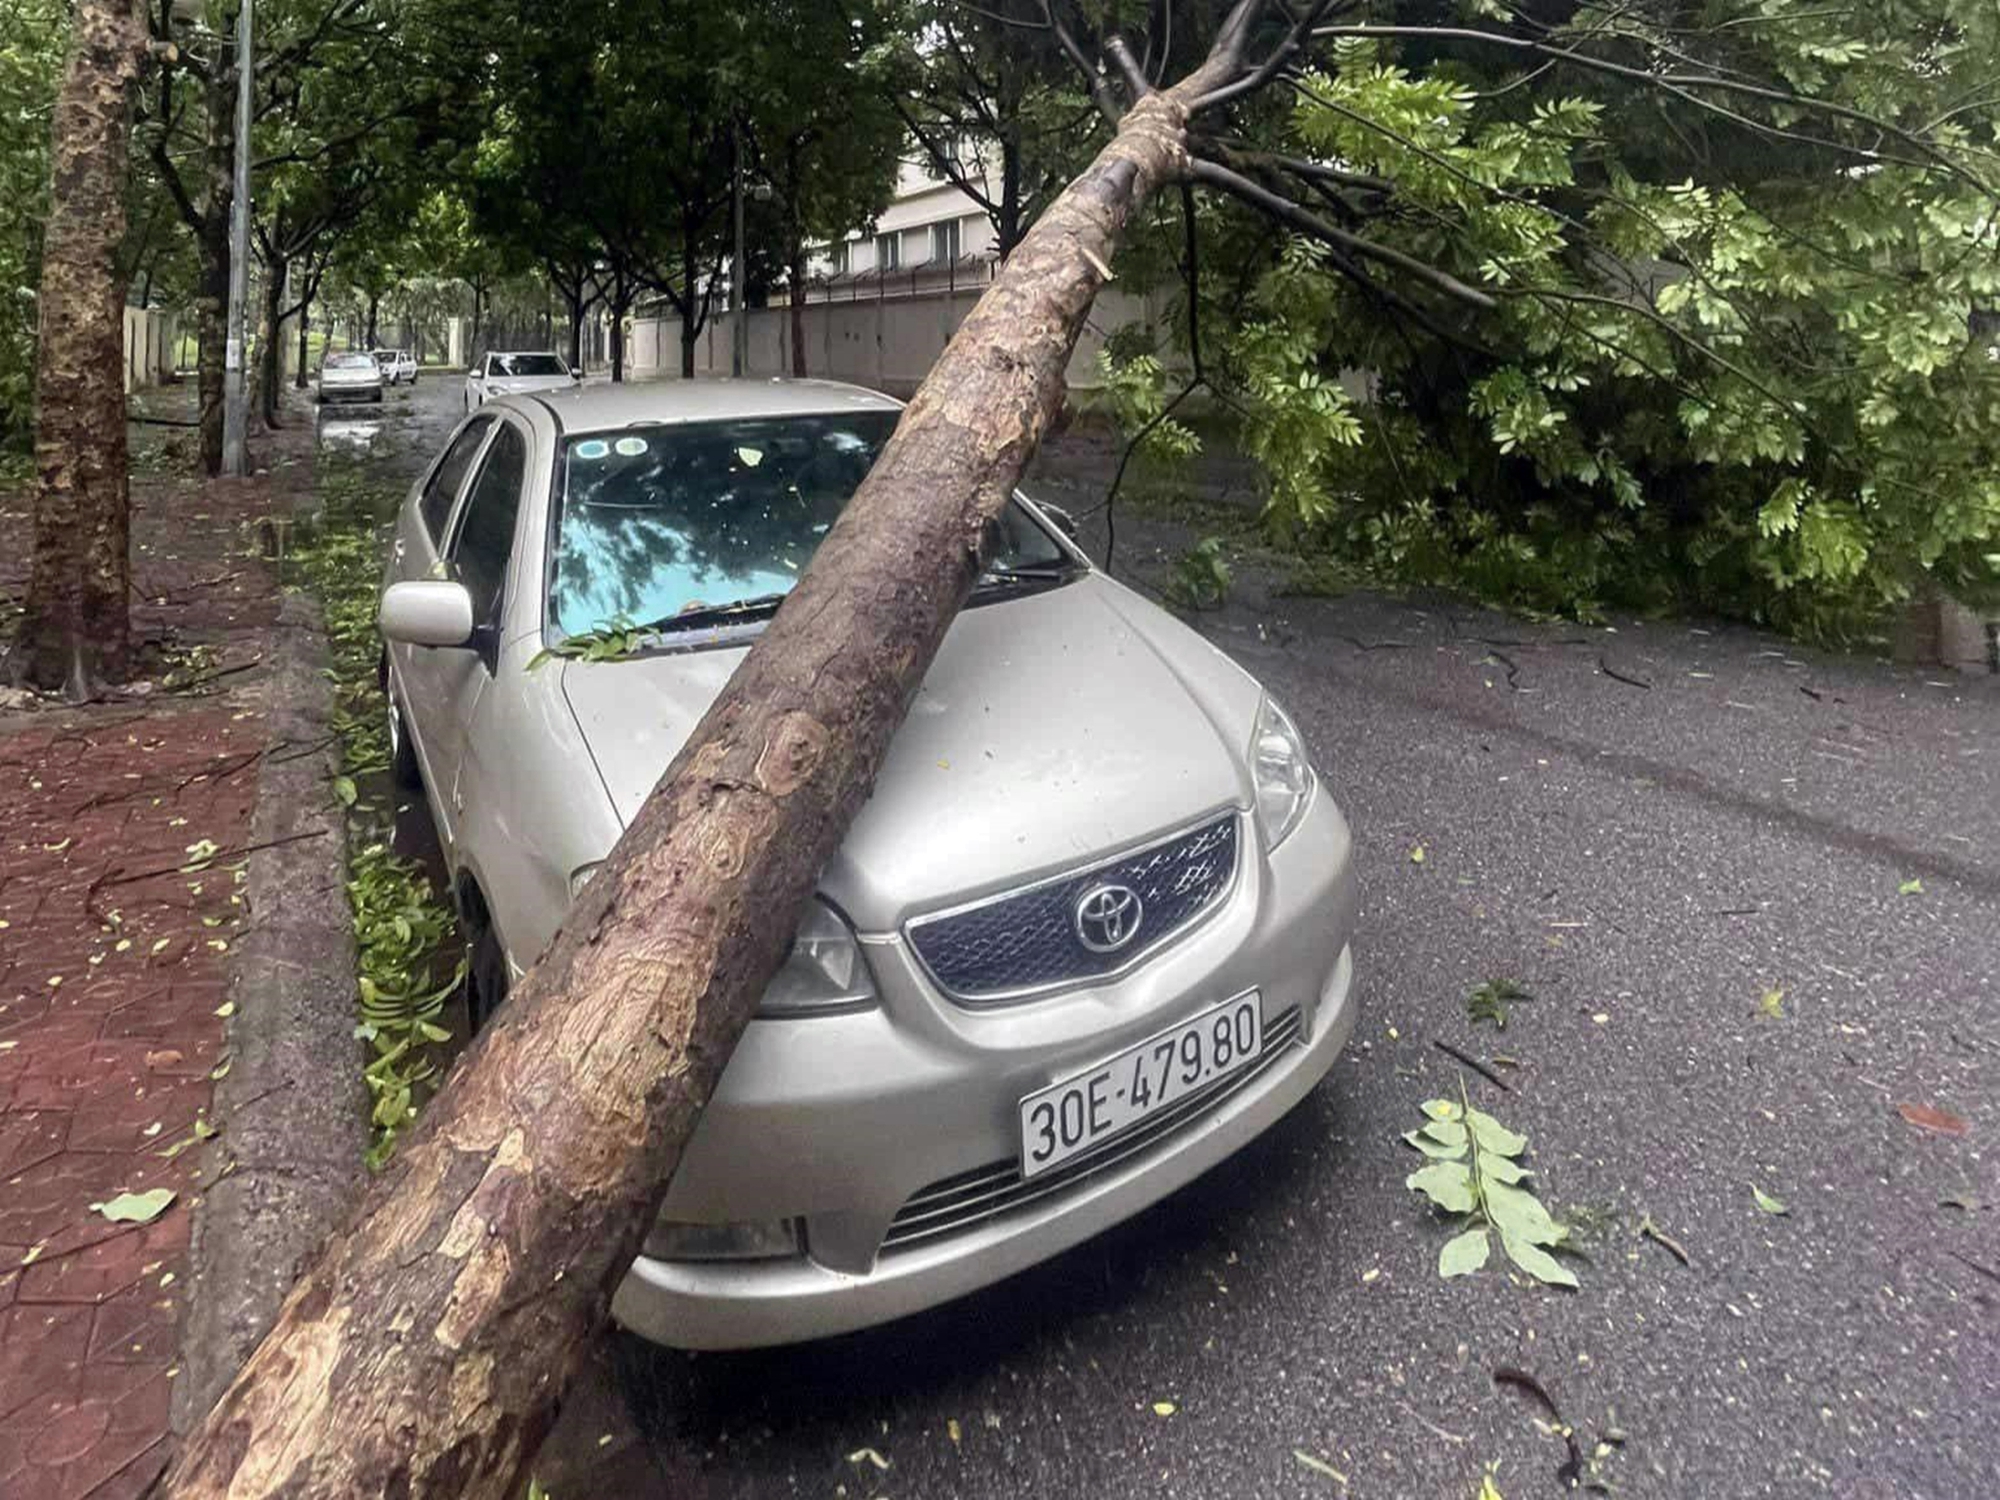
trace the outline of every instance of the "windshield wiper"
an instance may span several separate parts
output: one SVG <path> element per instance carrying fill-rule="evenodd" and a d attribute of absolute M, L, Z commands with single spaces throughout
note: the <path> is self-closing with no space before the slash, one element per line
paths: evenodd
<path fill-rule="evenodd" d="M 770 615 L 783 601 L 787 594 L 773 593 L 726 603 L 693 607 L 671 616 L 648 623 L 642 630 L 649 632 L 668 633 L 748 617 Z"/>

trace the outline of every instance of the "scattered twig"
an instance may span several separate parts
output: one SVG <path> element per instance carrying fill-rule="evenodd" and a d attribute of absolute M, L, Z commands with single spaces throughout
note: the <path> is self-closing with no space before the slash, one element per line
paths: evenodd
<path fill-rule="evenodd" d="M 1946 1252 L 1975 1272 L 1995 1282 L 2000 1284 L 2000 1271 L 1974 1259 L 1952 1248 Z"/>
<path fill-rule="evenodd" d="M 1413 1419 L 1439 1439 L 1454 1445 L 1462 1445 L 1469 1440 L 1466 1436 L 1453 1433 L 1437 1425 L 1422 1415 L 1408 1401 L 1402 1401 L 1397 1404 Z"/>
<path fill-rule="evenodd" d="M 1708 910 L 1705 915 L 1718 917 L 1759 915 L 1763 912 L 1761 907 L 1753 906 L 1749 907 L 1727 907 Z"/>
<path fill-rule="evenodd" d="M 330 831 L 324 826 L 265 841 L 233 848 L 218 849 L 204 859 L 193 862 L 184 856 L 177 865 L 101 878 L 93 883 L 92 890 L 133 883 L 157 877 L 196 872 L 192 865 L 205 869 L 226 858 L 233 858 L 326 835 Z"/>
<path fill-rule="evenodd" d="M 1433 1046 L 1477 1073 L 1490 1083 L 1504 1092 L 1513 1093 L 1514 1088 L 1484 1063 L 1447 1042 L 1440 1039 L 1433 1039 Z"/>
<path fill-rule="evenodd" d="M 1654 686 L 1651 682 L 1623 673 L 1610 666 L 1604 656 L 1600 654 L 1598 658 L 1599 669 L 1605 675 L 1618 681 L 1642 689 L 1649 690 Z"/>
<path fill-rule="evenodd" d="M 1684 1265 L 1691 1268 L 1691 1257 L 1685 1248 L 1673 1237 L 1661 1229 L 1648 1214 L 1643 1214 L 1638 1229 L 1639 1236 L 1653 1240 L 1659 1244 Z"/>
<path fill-rule="evenodd" d="M 1492 1379 L 1496 1385 L 1517 1390 L 1546 1412 L 1549 1422 L 1566 1443 L 1567 1457 L 1558 1470 L 1559 1483 L 1572 1488 L 1583 1471 L 1584 1459 L 1572 1426 L 1564 1420 L 1556 1403 L 1539 1381 L 1527 1371 L 1514 1367 L 1503 1366 L 1493 1370 Z"/>

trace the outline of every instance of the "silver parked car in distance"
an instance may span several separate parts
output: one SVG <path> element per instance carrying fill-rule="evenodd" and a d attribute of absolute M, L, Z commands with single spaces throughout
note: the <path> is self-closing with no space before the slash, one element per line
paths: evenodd
<path fill-rule="evenodd" d="M 321 404 L 344 400 L 379 402 L 383 401 L 384 377 L 378 362 L 366 352 L 328 353 L 322 360 L 317 379 L 316 398 Z"/>
<path fill-rule="evenodd" d="M 525 352 L 490 352 L 477 359 L 466 376 L 463 408 L 469 412 L 497 396 L 536 393 L 565 389 L 579 384 L 581 377 L 573 373 L 560 356 L 551 352 Z"/>
<path fill-rule="evenodd" d="M 994 530 L 987 569 L 944 643 L 778 974 L 706 1107 L 613 1312 L 632 1331 L 682 1348 L 754 1347 L 833 1334 L 914 1312 L 1008 1276 L 1124 1220 L 1222 1161 L 1280 1118 L 1324 1076 L 1350 1033 L 1356 889 L 1348 828 L 1286 713 L 1248 674 L 1168 614 L 1096 571 L 1042 508 L 1017 497 Z M 378 614 L 397 774 L 426 787 L 471 943 L 472 1005 L 487 1013 L 540 951 L 809 560 L 894 427 L 899 407 L 879 394 L 822 382 L 688 381 L 502 399 L 467 418 L 401 507 Z M 546 653 L 608 622 L 643 631 L 638 654 L 600 661 Z"/>

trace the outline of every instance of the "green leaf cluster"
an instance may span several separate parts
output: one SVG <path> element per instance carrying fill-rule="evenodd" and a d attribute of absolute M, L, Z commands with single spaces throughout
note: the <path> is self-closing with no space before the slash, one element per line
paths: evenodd
<path fill-rule="evenodd" d="M 1266 474 L 1269 524 L 1286 539 L 1408 582 L 1454 584 L 1527 609 L 1592 617 L 1609 608 L 1721 610 L 1827 638 L 1872 633 L 1901 601 L 1936 588 L 1978 603 L 2000 598 L 2000 11 L 1980 0 L 1911 0 L 1854 8 L 1801 0 L 1672 0 L 1642 8 L 1582 5 L 1552 27 L 1496 6 L 1471 21 L 1445 21 L 1427 0 L 1377 0 L 1349 20 L 1411 33 L 1338 36 L 1324 43 L 1295 85 L 1236 109 L 1231 161 L 1282 186 L 1285 160 L 1318 164 L 1345 178 L 1289 195 L 1372 245 L 1435 269 L 1467 292 L 1458 297 L 1360 253 L 1301 234 L 1272 237 L 1270 221 L 1234 204 L 1206 224 L 1208 361 L 1242 409 L 1242 441 Z"/>
<path fill-rule="evenodd" d="M 1510 1261 L 1542 1283 L 1574 1288 L 1578 1284 L 1573 1273 L 1549 1252 L 1567 1239 L 1569 1230 L 1554 1220 L 1526 1183 L 1532 1175 L 1518 1160 L 1527 1148 L 1527 1138 L 1505 1128 L 1496 1119 L 1464 1103 L 1435 1098 L 1422 1105 L 1427 1121 L 1403 1139 L 1428 1159 L 1425 1165 L 1405 1179 L 1407 1187 L 1459 1221 L 1459 1230 L 1439 1252 L 1439 1275 L 1448 1278 L 1470 1274 L 1487 1264 L 1495 1234 Z"/>

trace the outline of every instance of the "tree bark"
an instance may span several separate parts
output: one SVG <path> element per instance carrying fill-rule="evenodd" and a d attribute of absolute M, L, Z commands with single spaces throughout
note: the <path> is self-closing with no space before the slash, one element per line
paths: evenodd
<path fill-rule="evenodd" d="M 309 341 L 311 293 L 310 288 L 299 304 L 296 351 L 297 357 L 293 383 L 296 389 L 305 390 L 310 382 L 308 369 L 310 345 Z"/>
<path fill-rule="evenodd" d="M 35 455 L 37 475 L 29 584 L 10 675 L 84 699 L 100 679 L 121 680 L 129 670 L 129 480 L 126 429 L 124 317 L 127 283 L 119 258 L 127 227 L 126 200 L 134 91 L 146 58 L 150 32 L 143 0 L 77 0 L 65 77 L 53 112 L 50 205 L 45 227 L 39 300 Z"/>
<path fill-rule="evenodd" d="M 279 410 L 280 406 L 282 314 L 287 262 L 267 259 L 264 264 L 264 283 L 262 288 L 259 339 L 257 355 L 259 413 L 266 428 L 275 429 L 280 425 Z"/>
<path fill-rule="evenodd" d="M 612 321 L 609 352 L 612 383 L 622 383 L 624 378 L 624 321 L 632 296 L 621 272 L 614 282 L 611 305 Z"/>
<path fill-rule="evenodd" d="M 980 569 L 982 544 L 1063 397 L 1066 361 L 1130 216 L 1162 182 L 1187 170 L 1183 104 L 1217 77 L 1214 59 L 1170 92 L 1137 102 L 1103 152 L 1036 223 L 923 383 L 879 460 L 756 646 L 709 710 L 540 961 L 456 1071 L 401 1152 L 290 1295 L 274 1328 L 184 1450 L 166 1485 L 176 1497 L 510 1497 L 654 1215 L 692 1127 L 791 940 L 792 926 L 868 791 L 896 728 Z"/>
<path fill-rule="evenodd" d="M 381 297 L 379 293 L 370 292 L 366 303 L 365 348 L 371 352 L 378 347 L 378 320 Z"/>
<path fill-rule="evenodd" d="M 792 375 L 797 378 L 807 378 L 809 374 L 805 332 L 806 325 L 807 257 L 802 238 L 794 230 L 788 246 L 789 313 Z"/>
<path fill-rule="evenodd" d="M 203 472 L 212 477 L 221 474 L 223 460 L 226 374 L 226 322 L 231 250 L 230 219 L 233 196 L 233 167 L 234 71 L 218 68 L 207 86 L 207 126 L 203 152 L 206 175 L 197 245 L 200 264 L 200 287 L 197 309 L 199 446 Z"/>

